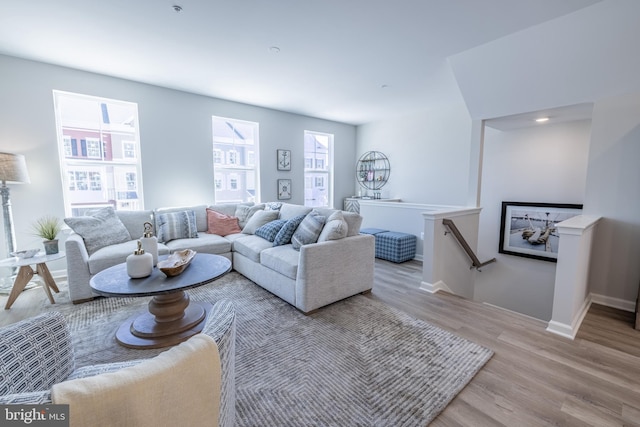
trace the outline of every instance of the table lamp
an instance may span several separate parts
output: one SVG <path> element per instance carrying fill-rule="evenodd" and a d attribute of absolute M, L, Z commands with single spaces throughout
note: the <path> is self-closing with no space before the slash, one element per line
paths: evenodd
<path fill-rule="evenodd" d="M 7 251 L 6 256 L 10 256 L 10 253 L 14 252 L 16 244 L 15 240 L 9 188 L 7 187 L 6 183 L 29 183 L 30 181 L 24 156 L 19 154 L 5 153 L 0 153 L 0 180 L 2 184 L 0 191 L 2 198 L 2 203 L 4 222 L 4 228 Z"/>

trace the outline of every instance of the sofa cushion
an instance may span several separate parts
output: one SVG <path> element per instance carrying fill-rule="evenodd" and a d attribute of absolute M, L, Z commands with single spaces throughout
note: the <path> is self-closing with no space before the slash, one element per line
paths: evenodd
<path fill-rule="evenodd" d="M 111 245 L 100 249 L 91 255 L 89 257 L 88 263 L 89 271 L 92 275 L 115 265 L 126 262 L 127 256 L 133 253 L 137 248 L 137 240 L 132 240 L 125 242 Z M 165 245 L 159 242 L 158 247 L 158 255 L 166 255 L 170 253 L 169 248 Z"/>
<path fill-rule="evenodd" d="M 234 215 L 238 218 L 240 227 L 243 228 L 246 226 L 247 222 L 256 212 L 264 210 L 265 204 L 259 204 L 257 205 L 237 205 Z"/>
<path fill-rule="evenodd" d="M 159 242 L 165 243 L 176 239 L 197 238 L 198 236 L 195 214 L 194 210 L 183 210 L 185 211 L 170 212 L 158 214 L 156 219 L 157 223 L 157 237 Z"/>
<path fill-rule="evenodd" d="M 336 211 L 327 218 L 327 221 L 322 230 L 319 236 L 317 241 L 320 242 L 331 240 L 336 240 L 341 239 L 347 236 L 348 226 L 341 211 Z"/>
<path fill-rule="evenodd" d="M 357 236 L 359 233 L 363 218 L 360 214 L 353 212 L 347 212 L 343 211 L 343 216 L 348 226 L 347 237 Z"/>
<path fill-rule="evenodd" d="M 166 245 L 172 252 L 180 250 L 189 249 L 202 253 L 215 254 L 224 254 L 231 251 L 231 241 L 230 241 L 224 237 L 214 234 L 200 233 L 197 238 L 177 239 L 167 242 Z"/>
<path fill-rule="evenodd" d="M 285 245 L 291 243 L 291 239 L 296 230 L 299 225 L 303 220 L 307 214 L 302 214 L 304 215 L 299 215 L 288 220 L 280 230 L 276 236 L 273 242 L 273 246 L 278 246 Z"/>
<path fill-rule="evenodd" d="M 261 252 L 265 249 L 272 247 L 272 243 L 258 236 L 252 235 L 248 235 L 245 237 L 237 239 L 233 242 L 233 251 L 243 255 L 252 261 L 259 263 L 260 261 Z"/>
<path fill-rule="evenodd" d="M 152 210 L 144 210 L 142 211 L 115 211 L 116 214 L 127 229 L 132 239 L 138 239 L 142 237 L 144 232 L 144 223 L 149 222 L 154 226 L 154 215 Z"/>
<path fill-rule="evenodd" d="M 260 256 L 261 264 L 269 268 L 294 280 L 296 280 L 298 268 L 300 253 L 293 249 L 292 245 L 284 245 L 263 250 Z"/>
<path fill-rule="evenodd" d="M 327 218 L 314 210 L 307 214 L 296 230 L 291 240 L 293 249 L 299 250 L 301 246 L 317 242 L 319 236 Z"/>
<path fill-rule="evenodd" d="M 280 219 L 291 219 L 300 215 L 305 215 L 311 212 L 312 208 L 304 206 L 286 203 L 283 203 L 280 209 Z"/>
<path fill-rule="evenodd" d="M 267 240 L 273 242 L 275 238 L 280 230 L 285 224 L 288 220 L 282 220 L 278 219 L 270 222 L 260 227 L 256 230 L 254 234 Z"/>
<path fill-rule="evenodd" d="M 254 213 L 247 222 L 242 231 L 245 234 L 254 234 L 257 229 L 268 223 L 277 219 L 280 212 L 271 210 L 269 211 L 262 210 Z"/>
<path fill-rule="evenodd" d="M 221 236 L 225 236 L 230 234 L 239 233 L 242 231 L 238 223 L 238 218 L 236 217 L 226 215 L 209 208 L 207 208 L 207 214 L 208 228 L 207 233 L 212 234 L 216 234 Z"/>
<path fill-rule="evenodd" d="M 252 206 L 255 204 L 252 202 L 247 202 L 245 203 L 225 203 L 209 205 L 208 208 L 228 216 L 235 216 L 235 214 L 237 207 L 242 205 L 245 206 Z"/>
<path fill-rule="evenodd" d="M 73 231 L 82 237 L 89 255 L 91 255 L 100 249 L 115 244 L 130 241 L 132 237 L 127 229 L 116 214 L 113 208 L 109 206 L 104 208 L 89 210 L 83 217 L 73 217 L 65 218 L 64 221 Z"/>

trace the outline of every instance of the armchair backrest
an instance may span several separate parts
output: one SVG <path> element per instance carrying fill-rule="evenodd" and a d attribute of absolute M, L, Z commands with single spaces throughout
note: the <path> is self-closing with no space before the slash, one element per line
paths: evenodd
<path fill-rule="evenodd" d="M 0 396 L 11 394 L 48 390 L 56 383 L 63 381 L 75 370 L 75 360 L 69 331 L 64 317 L 59 312 L 50 312 L 0 328 Z"/>

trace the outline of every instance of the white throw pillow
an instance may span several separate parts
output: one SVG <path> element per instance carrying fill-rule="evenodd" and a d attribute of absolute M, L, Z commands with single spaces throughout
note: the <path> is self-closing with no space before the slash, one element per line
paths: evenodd
<path fill-rule="evenodd" d="M 348 230 L 348 225 L 344 218 L 344 216 L 341 211 L 337 211 L 330 215 L 319 236 L 317 241 L 320 242 L 332 240 L 336 240 L 341 239 L 347 236 Z"/>

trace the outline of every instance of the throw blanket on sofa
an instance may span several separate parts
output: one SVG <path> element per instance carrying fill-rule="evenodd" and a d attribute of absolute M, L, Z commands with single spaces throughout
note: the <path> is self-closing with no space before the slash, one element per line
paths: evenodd
<path fill-rule="evenodd" d="M 59 383 L 52 387 L 52 399 L 54 404 L 70 404 L 70 423 L 71 427 L 88 426 L 127 426 L 144 427 L 173 426 L 217 426 L 219 413 L 221 376 L 218 348 L 214 340 L 207 335 L 199 334 L 171 349 L 141 363 L 118 371 Z"/>

